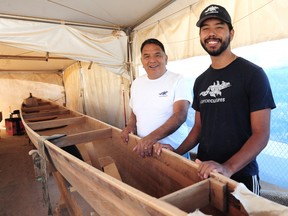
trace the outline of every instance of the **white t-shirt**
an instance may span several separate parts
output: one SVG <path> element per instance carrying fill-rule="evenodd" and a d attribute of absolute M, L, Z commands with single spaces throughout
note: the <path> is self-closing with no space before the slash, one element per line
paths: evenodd
<path fill-rule="evenodd" d="M 137 130 L 138 136 L 143 137 L 147 135 L 165 123 L 173 113 L 173 103 L 179 100 L 187 100 L 191 103 L 192 99 L 192 95 L 191 88 L 189 88 L 187 82 L 182 75 L 168 71 L 158 79 L 152 80 L 148 78 L 147 74 L 144 75 L 135 79 L 131 87 L 131 94 L 130 105 L 133 111 L 136 116 L 137 122 Z M 173 148 L 177 148 L 187 136 L 189 132 L 189 130 L 185 121 L 179 128 L 178 130 L 166 137 L 158 141 L 161 143 L 170 144 Z"/>

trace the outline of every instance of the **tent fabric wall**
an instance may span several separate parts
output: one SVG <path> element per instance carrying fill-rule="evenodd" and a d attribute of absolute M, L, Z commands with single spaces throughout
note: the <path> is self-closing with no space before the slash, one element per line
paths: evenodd
<path fill-rule="evenodd" d="M 66 69 L 63 73 L 63 81 L 65 89 L 66 102 L 66 106 L 73 110 L 83 113 L 83 103 L 84 101 L 83 96 L 84 98 L 83 91 L 83 87 L 81 84 L 81 72 L 80 63 L 75 63 Z"/>
<path fill-rule="evenodd" d="M 90 64 L 82 62 L 71 66 L 64 71 L 64 80 L 66 92 L 67 104 L 66 104 L 68 108 L 75 110 L 93 117 L 119 128 L 123 128 L 127 117 L 130 113 L 128 106 L 129 100 L 130 81 L 119 75 L 110 72 L 101 67 L 96 64 L 92 64 L 90 69 L 88 69 Z"/>
<path fill-rule="evenodd" d="M 30 92 L 34 96 L 51 100 L 61 104 L 65 103 L 62 75 L 61 73 L 35 73 L 20 73 L 22 72 L 14 73 L 8 73 L 0 72 L 0 79 L 1 82 L 0 87 L 0 109 L 3 113 L 3 118 L 9 118 L 10 113 L 15 110 L 19 110 L 22 103 L 25 98 L 29 97 Z M 1 126 L 5 125 L 5 120 L 1 121 Z"/>
<path fill-rule="evenodd" d="M 54 101 L 71 109 L 88 115 L 120 128 L 123 128 L 130 114 L 129 101 L 130 81 L 122 76 L 110 72 L 101 67 L 96 64 L 92 64 L 91 69 L 88 69 L 90 63 L 81 62 L 73 64 L 63 72 L 54 73 L 36 72 L 31 73 L 11 72 L 7 73 L 2 71 L 0 74 L 0 101 L 0 110 L 3 114 L 3 119 L 9 118 L 10 113 L 15 110 L 19 110 L 24 99 L 28 97 L 30 93 L 36 97 Z M 1 121 L 1 127 L 5 127 L 5 120 Z"/>
<path fill-rule="evenodd" d="M 216 4 L 223 5 L 229 12 L 233 21 L 233 25 L 235 30 L 235 36 L 232 42 L 232 47 L 235 48 L 262 42 L 288 38 L 288 30 L 287 17 L 288 5 L 285 0 L 262 0 L 258 1 L 244 0 L 239 1 L 235 0 L 203 0 L 191 5 L 189 3 L 192 1 L 182 0 L 178 0 L 165 9 L 160 13 L 152 17 L 134 29 L 133 35 L 134 65 L 137 66 L 141 64 L 140 59 L 140 47 L 142 42 L 149 37 L 157 38 L 162 41 L 166 49 L 170 61 L 178 60 L 190 57 L 202 55 L 206 54 L 202 48 L 199 41 L 199 28 L 195 26 L 200 14 L 204 8 L 210 4 Z M 176 4 L 184 7 L 180 10 L 174 11 L 180 7 L 175 7 Z"/>
<path fill-rule="evenodd" d="M 127 40 L 127 35 L 122 31 L 116 31 L 78 27 L 71 27 L 66 25 L 27 21 L 0 18 L 0 40 L 3 44 L 29 50 L 48 52 L 59 56 L 81 61 L 95 62 L 113 72 L 119 74 L 126 72 Z"/>

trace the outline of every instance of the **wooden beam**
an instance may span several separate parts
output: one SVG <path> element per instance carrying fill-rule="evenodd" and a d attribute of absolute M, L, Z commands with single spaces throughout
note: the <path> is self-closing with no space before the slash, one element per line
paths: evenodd
<path fill-rule="evenodd" d="M 200 182 L 194 184 L 185 188 L 179 190 L 167 195 L 160 198 L 160 200 L 167 202 L 173 205 L 186 212 L 194 212 L 195 210 L 209 205 L 209 180 L 207 179 Z"/>
<path fill-rule="evenodd" d="M 55 128 L 64 126 L 72 124 L 79 124 L 84 122 L 85 121 L 85 117 L 79 116 L 81 117 L 76 117 L 61 119 L 51 120 L 42 122 L 38 122 L 28 123 L 26 124 L 33 130 L 39 130 Z"/>
<path fill-rule="evenodd" d="M 55 109 L 59 107 L 58 105 L 42 105 L 44 106 L 30 107 L 24 107 L 22 108 L 22 112 L 30 113 L 33 112 L 37 112 L 41 110 L 48 110 Z"/>
<path fill-rule="evenodd" d="M 75 215 L 79 216 L 83 215 L 80 207 L 77 202 L 72 195 L 68 189 L 67 190 L 68 186 L 67 182 L 65 179 L 60 173 L 56 171 L 57 172 L 53 172 L 53 175 L 58 186 L 60 192 L 62 196 L 61 198 L 64 200 L 65 207 L 66 207 L 69 213 L 69 215 Z"/>
<path fill-rule="evenodd" d="M 48 116 L 61 115 L 69 114 L 70 112 L 70 110 L 63 109 L 61 110 L 54 110 L 42 112 L 32 113 L 26 114 L 24 113 L 22 114 L 23 118 L 30 120 L 28 119 L 30 119 L 42 117 Z"/>
<path fill-rule="evenodd" d="M 221 182 L 213 178 L 210 178 L 210 201 L 212 206 L 218 209 L 222 212 L 227 212 L 228 205 L 227 196 L 228 198 L 228 193 L 227 184 Z"/>
<path fill-rule="evenodd" d="M 102 169 L 105 173 L 121 181 L 122 181 L 120 174 L 114 161 L 111 156 L 107 156 L 99 158 L 99 162 Z"/>
<path fill-rule="evenodd" d="M 26 118 L 26 121 L 29 122 L 35 122 L 44 121 L 56 119 L 58 116 L 46 116 L 42 117 L 30 118 L 31 119 Z"/>
<path fill-rule="evenodd" d="M 68 135 L 64 137 L 54 140 L 50 141 L 59 147 L 64 147 L 78 144 L 83 143 L 90 142 L 97 139 L 101 139 L 108 138 L 112 137 L 112 132 L 111 128 L 105 128 L 107 129 L 102 129 L 85 132 L 71 135 Z"/>

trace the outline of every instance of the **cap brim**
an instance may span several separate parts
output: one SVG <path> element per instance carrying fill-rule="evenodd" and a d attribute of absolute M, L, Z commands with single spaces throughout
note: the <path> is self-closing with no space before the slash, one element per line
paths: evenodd
<path fill-rule="evenodd" d="M 206 20 L 212 18 L 213 18 L 219 19 L 225 22 L 230 24 L 230 22 L 229 21 L 219 17 L 220 16 L 214 15 L 216 14 L 210 14 L 212 15 L 208 15 L 204 17 L 201 19 L 200 18 L 196 24 L 197 27 L 201 27 L 202 23 Z"/>

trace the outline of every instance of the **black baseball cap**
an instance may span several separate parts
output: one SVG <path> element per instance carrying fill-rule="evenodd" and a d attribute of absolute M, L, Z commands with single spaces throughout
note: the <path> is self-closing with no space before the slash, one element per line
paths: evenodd
<path fill-rule="evenodd" d="M 231 18 L 229 14 L 225 8 L 219 5 L 213 4 L 211 5 L 210 5 L 203 10 L 197 23 L 196 24 L 197 27 L 201 27 L 203 22 L 208 19 L 211 18 L 216 18 L 221 20 L 225 22 L 232 27 Z"/>

